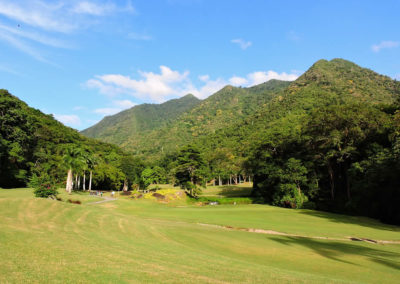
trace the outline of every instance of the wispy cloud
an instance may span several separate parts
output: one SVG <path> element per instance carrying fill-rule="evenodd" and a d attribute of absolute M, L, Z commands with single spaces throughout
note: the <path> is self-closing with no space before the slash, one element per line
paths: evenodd
<path fill-rule="evenodd" d="M 252 42 L 250 41 L 246 41 L 240 38 L 239 39 L 235 39 L 231 40 L 232 43 L 237 44 L 240 48 L 244 50 L 251 46 L 252 44 Z"/>
<path fill-rule="evenodd" d="M 287 39 L 291 40 L 292 41 L 299 41 L 301 38 L 299 34 L 292 30 L 293 31 L 290 31 L 287 35 Z"/>
<path fill-rule="evenodd" d="M 81 121 L 79 117 L 80 116 L 74 115 L 56 114 L 54 114 L 54 117 L 59 121 L 66 125 L 73 127 L 77 127 L 81 125 Z"/>
<path fill-rule="evenodd" d="M 21 74 L 14 70 L 14 69 L 7 66 L 3 65 L 0 64 L 0 72 L 4 72 L 19 76 L 21 75 Z"/>
<path fill-rule="evenodd" d="M 31 56 L 37 60 L 43 62 L 52 64 L 52 63 L 43 57 L 40 52 L 33 48 L 29 45 L 8 33 L 0 33 L 0 39 L 7 42 L 14 47 L 19 50 Z"/>
<path fill-rule="evenodd" d="M 371 46 L 372 51 L 376 52 L 376 53 L 383 49 L 387 49 L 399 47 L 400 43 L 399 41 L 383 41 L 378 44 L 375 44 Z"/>
<path fill-rule="evenodd" d="M 95 113 L 100 114 L 106 116 L 112 115 L 117 113 L 121 111 L 121 109 L 119 108 L 99 108 L 94 110 Z"/>
<path fill-rule="evenodd" d="M 145 41 L 153 40 L 153 37 L 149 35 L 145 34 L 140 34 L 132 32 L 130 33 L 129 33 L 127 37 L 130 39 L 136 40 Z"/>
<path fill-rule="evenodd" d="M 113 2 L 85 1 L 78 0 L 70 1 L 64 1 L 22 0 L 18 1 L 0 0 L 0 17 L 8 18 L 10 24 L 0 23 L 0 39 L 38 60 L 49 63 L 45 56 L 41 54 L 40 49 L 33 43 L 38 43 L 48 46 L 58 48 L 73 48 L 74 46 L 66 41 L 59 39 L 91 27 L 99 22 L 97 18 L 124 12 L 135 12 L 131 2 L 127 1 L 125 7 Z"/>

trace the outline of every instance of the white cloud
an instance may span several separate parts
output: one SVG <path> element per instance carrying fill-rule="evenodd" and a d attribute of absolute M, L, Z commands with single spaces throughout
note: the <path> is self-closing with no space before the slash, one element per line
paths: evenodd
<path fill-rule="evenodd" d="M 230 84 L 234 85 L 235 86 L 242 86 L 247 85 L 248 81 L 246 78 L 235 76 L 234 76 L 229 79 Z"/>
<path fill-rule="evenodd" d="M 0 0 L 0 14 L 17 21 L 22 24 L 23 23 L 34 27 L 38 27 L 45 30 L 61 32 L 69 32 L 77 28 L 77 24 L 72 21 L 68 21 L 65 17 L 62 12 L 64 5 L 64 3 L 50 4 L 40 1 L 21 1 L 18 3 L 11 1 Z"/>
<path fill-rule="evenodd" d="M 204 99 L 223 88 L 223 87 L 227 85 L 227 82 L 224 80 L 219 78 L 215 80 L 208 80 L 204 82 L 206 84 L 199 88 L 194 87 L 193 85 L 189 85 L 182 93 L 182 95 L 190 93 L 201 99 Z"/>
<path fill-rule="evenodd" d="M 17 38 L 8 33 L 0 33 L 0 39 L 5 41 L 17 49 L 31 56 L 37 60 L 42 62 L 51 63 L 43 57 L 37 50 L 33 48 L 29 45 Z"/>
<path fill-rule="evenodd" d="M 81 122 L 80 118 L 76 115 L 70 115 L 54 114 L 54 117 L 59 121 L 66 125 L 74 127 L 79 126 L 80 126 Z"/>
<path fill-rule="evenodd" d="M 297 79 L 299 74 L 295 73 L 277 72 L 272 70 L 266 71 L 260 71 L 249 73 L 245 77 L 233 76 L 227 80 L 222 78 L 210 79 L 210 76 L 206 74 L 198 77 L 202 84 L 201 86 L 195 86 L 190 79 L 188 71 L 183 72 L 175 71 L 166 66 L 160 66 L 160 73 L 147 72 L 139 71 L 140 79 L 134 79 L 128 76 L 117 74 L 98 75 L 87 81 L 84 85 L 89 88 L 97 89 L 101 93 L 112 97 L 125 95 L 129 95 L 146 102 L 153 102 L 160 103 L 172 98 L 180 97 L 189 93 L 191 93 L 199 98 L 203 99 L 218 91 L 225 86 L 229 84 L 237 86 L 249 87 L 255 85 L 274 79 L 289 81 Z M 122 110 L 122 109 L 132 107 L 135 103 L 128 100 L 119 101 L 115 100 L 111 103 L 119 108 L 108 108 L 97 111 L 97 113 L 108 114 L 117 112 L 117 109 Z"/>
<path fill-rule="evenodd" d="M 186 71 L 182 73 L 172 70 L 166 66 L 160 66 L 160 73 L 156 74 L 152 72 L 147 72 L 139 71 L 140 79 L 134 79 L 128 76 L 117 74 L 110 74 L 95 76 L 95 79 L 91 79 L 86 82 L 86 86 L 90 88 L 97 88 L 101 93 L 109 95 L 124 94 L 128 94 L 136 98 L 158 102 L 162 102 L 171 97 L 179 96 L 182 90 L 182 86 L 186 86 L 189 82 L 187 78 L 190 73 Z"/>
<path fill-rule="evenodd" d="M 198 79 L 204 82 L 208 81 L 210 79 L 209 75 L 201 75 L 197 78 L 200 78 Z"/>
<path fill-rule="evenodd" d="M 229 81 L 232 85 L 237 86 L 241 86 L 248 87 L 263 83 L 272 79 L 282 80 L 285 81 L 291 81 L 295 80 L 299 77 L 299 73 L 292 73 L 290 74 L 285 72 L 279 73 L 275 71 L 271 70 L 267 71 L 258 71 L 247 74 L 246 77 L 242 77 L 234 76 L 229 79 Z"/>
<path fill-rule="evenodd" d="M 242 39 L 238 38 L 240 39 L 235 39 L 231 40 L 231 42 L 237 44 L 240 48 L 244 50 L 251 46 L 252 44 L 252 42 L 250 41 L 246 41 Z"/>
<path fill-rule="evenodd" d="M 120 107 L 121 109 L 125 109 L 130 108 L 137 105 L 137 104 L 129 100 L 117 100 L 112 103 L 116 106 Z"/>
<path fill-rule="evenodd" d="M 0 39 L 15 47 L 19 50 L 27 54 L 40 61 L 50 63 L 41 53 L 38 49 L 33 47 L 31 41 L 45 45 L 58 48 L 70 48 L 74 46 L 62 40 L 58 39 L 58 37 L 70 35 L 77 31 L 81 31 L 99 23 L 98 19 L 94 20 L 92 16 L 98 17 L 123 12 L 135 12 L 130 0 L 125 7 L 118 6 L 112 2 L 101 3 L 97 1 L 79 1 L 81 0 L 67 1 L 63 0 L 59 1 L 27 0 L 12 1 L 6 0 L 0 0 L 0 17 L 5 17 L 12 21 L 8 24 L 0 23 Z"/>
<path fill-rule="evenodd" d="M 76 106 L 72 109 L 75 111 L 85 110 L 87 108 L 83 106 Z"/>
<path fill-rule="evenodd" d="M 95 109 L 94 112 L 98 114 L 104 115 L 106 116 L 115 114 L 121 111 L 121 109 L 119 108 L 97 108 L 99 109 Z"/>
<path fill-rule="evenodd" d="M 37 42 L 42 44 L 45 45 L 62 48 L 69 48 L 72 46 L 60 40 L 48 37 L 31 30 L 28 32 L 22 30 L 18 28 L 14 28 L 4 25 L 0 24 L 0 30 L 4 33 L 12 34 L 21 38 L 23 38 Z"/>
<path fill-rule="evenodd" d="M 73 13 L 83 14 L 87 14 L 91 15 L 100 16 L 110 13 L 114 12 L 116 9 L 116 7 L 114 3 L 98 4 L 93 2 L 85 1 L 81 1 L 83 2 L 78 2 L 72 9 Z"/>
<path fill-rule="evenodd" d="M 378 52 L 382 49 L 388 49 L 398 47 L 400 44 L 400 42 L 396 41 L 383 41 L 378 44 L 375 44 L 371 46 L 372 51 L 377 52 Z"/>

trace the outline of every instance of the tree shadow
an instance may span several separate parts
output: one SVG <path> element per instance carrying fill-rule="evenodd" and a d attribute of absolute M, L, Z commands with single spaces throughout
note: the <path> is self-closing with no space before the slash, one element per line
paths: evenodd
<path fill-rule="evenodd" d="M 370 227 L 376 229 L 391 231 L 398 232 L 400 233 L 400 227 L 398 226 L 387 224 L 382 223 L 378 220 L 366 217 L 360 216 L 356 216 L 337 214 L 323 211 L 307 210 L 301 210 L 300 213 L 303 214 L 317 217 L 327 219 L 332 222 L 338 223 L 349 224 L 353 224 L 366 227 Z"/>
<path fill-rule="evenodd" d="M 360 264 L 343 259 L 345 256 L 362 256 L 375 263 L 389 267 L 393 269 L 400 270 L 400 253 L 387 251 L 379 249 L 382 245 L 376 245 L 376 249 L 362 245 L 358 245 L 348 242 L 321 240 L 299 237 L 287 237 L 284 236 L 280 237 L 267 237 L 270 239 L 281 244 L 289 246 L 300 245 L 310 249 L 316 253 L 326 258 L 336 261 L 348 264 L 360 266 Z"/>
<path fill-rule="evenodd" d="M 249 197 L 251 194 L 252 188 L 250 187 L 245 187 L 227 186 L 221 186 L 221 190 L 219 194 L 220 195 L 224 197 Z"/>

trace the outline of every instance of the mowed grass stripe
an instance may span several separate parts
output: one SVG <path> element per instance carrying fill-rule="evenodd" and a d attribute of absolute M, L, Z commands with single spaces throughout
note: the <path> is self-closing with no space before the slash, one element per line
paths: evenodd
<path fill-rule="evenodd" d="M 217 283 L 231 282 L 242 283 L 263 283 L 267 282 L 308 283 L 379 282 L 396 283 L 399 278 L 399 246 L 301 239 L 289 237 L 263 235 L 215 228 L 209 228 L 185 221 L 186 210 L 181 211 L 181 216 L 175 214 L 176 218 L 154 218 L 153 211 L 177 209 L 150 202 L 146 206 L 132 201 L 119 200 L 114 202 L 114 207 L 108 207 L 104 204 L 94 205 L 76 205 L 48 200 L 34 199 L 28 195 L 23 198 L 0 199 L 0 282 L 59 282 L 68 283 L 91 282 L 104 283 L 115 282 L 130 283 L 149 282 L 186 283 L 190 282 Z M 127 212 L 130 205 L 133 213 L 139 210 L 145 218 Z M 218 221 L 224 224 L 224 218 Z M 4 194 L 0 189 L 0 197 Z"/>

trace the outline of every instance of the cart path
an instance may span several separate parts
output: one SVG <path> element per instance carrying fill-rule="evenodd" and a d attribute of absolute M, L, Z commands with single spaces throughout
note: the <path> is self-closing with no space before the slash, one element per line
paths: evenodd
<path fill-rule="evenodd" d="M 95 202 L 87 203 L 87 205 L 92 204 L 97 204 L 113 201 L 118 199 L 116 198 L 114 198 L 106 196 L 102 196 L 101 198 L 105 199 L 103 200 L 97 201 Z"/>

